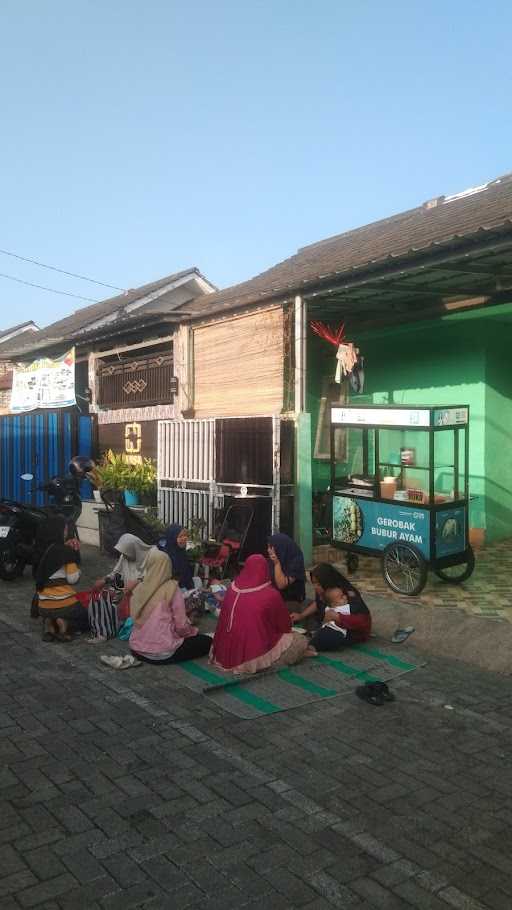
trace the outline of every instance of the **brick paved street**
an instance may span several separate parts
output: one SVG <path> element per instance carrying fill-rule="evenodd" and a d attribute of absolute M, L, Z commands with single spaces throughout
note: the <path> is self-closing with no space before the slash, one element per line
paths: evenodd
<path fill-rule="evenodd" d="M 322 908 L 417 910 L 509 910 L 512 906 L 512 702 L 512 680 L 432 657 L 426 666 L 395 682 L 396 702 L 376 709 L 350 696 L 319 701 L 310 707 L 248 721 L 227 714 L 190 690 L 171 686 L 165 668 L 144 667 L 120 673 L 100 668 L 99 653 L 127 650 L 122 642 L 93 647 L 80 640 L 68 646 L 41 643 L 38 626 L 27 618 L 31 584 L 28 579 L 9 585 L 0 582 L 0 629 L 3 671 L 0 680 L 0 910 L 37 907 L 47 910 L 157 908 L 200 910 Z M 94 576 L 102 569 L 89 549 L 85 561 Z"/>

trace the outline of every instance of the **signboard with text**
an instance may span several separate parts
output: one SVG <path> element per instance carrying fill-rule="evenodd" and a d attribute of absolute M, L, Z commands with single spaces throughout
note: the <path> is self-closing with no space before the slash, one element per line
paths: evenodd
<path fill-rule="evenodd" d="M 14 413 L 21 413 L 41 408 L 50 409 L 68 407 L 76 405 L 75 390 L 75 349 L 73 348 L 60 358 L 42 358 L 27 365 L 23 364 L 17 364 L 13 372 L 10 410 Z"/>
<path fill-rule="evenodd" d="M 429 511 L 415 506 L 408 506 L 383 503 L 363 498 L 354 498 L 336 495 L 333 499 L 333 541 L 375 550 L 384 550 L 391 542 L 400 540 L 411 544 L 418 549 L 427 560 L 430 556 Z"/>
<path fill-rule="evenodd" d="M 331 411 L 331 420 L 333 424 L 345 424 L 365 426 L 427 428 L 430 423 L 430 409 L 406 408 L 397 408 L 367 407 L 361 408 L 332 406 Z"/>

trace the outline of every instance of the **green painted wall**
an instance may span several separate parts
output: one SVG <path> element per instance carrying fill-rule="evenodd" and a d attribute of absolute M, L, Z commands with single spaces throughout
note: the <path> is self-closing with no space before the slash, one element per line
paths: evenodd
<path fill-rule="evenodd" d="M 502 323 L 493 323 L 487 328 L 486 341 L 485 436 L 485 491 L 487 534 L 489 540 L 512 536 L 512 378 L 510 345 L 506 343 L 512 332 L 512 326 Z"/>
<path fill-rule="evenodd" d="M 511 455 L 512 415 L 512 374 L 507 339 L 512 332 L 512 324 L 499 320 L 499 312 L 494 307 L 492 315 L 458 314 L 427 323 L 419 323 L 354 337 L 366 358 L 366 382 L 363 396 L 350 396 L 351 403 L 364 402 L 428 405 L 470 404 L 470 492 L 475 498 L 470 507 L 470 525 L 487 528 L 487 541 L 512 535 L 512 459 Z M 323 376 L 333 376 L 335 368 L 334 348 L 312 336 L 308 351 L 308 408 L 312 415 L 312 446 L 314 452 L 314 446 Z M 325 490 L 329 482 L 329 463 L 313 459 L 313 491 Z M 436 482 L 439 492 L 450 487 L 450 478 L 439 473 Z M 396 430 L 390 444 L 396 449 Z M 413 441 L 404 438 L 403 444 L 415 445 Z"/>

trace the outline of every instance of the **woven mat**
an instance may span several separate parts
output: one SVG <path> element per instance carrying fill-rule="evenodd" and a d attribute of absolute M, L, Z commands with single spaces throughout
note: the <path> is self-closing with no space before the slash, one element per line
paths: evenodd
<path fill-rule="evenodd" d="M 241 681 L 231 674 L 222 672 L 209 666 L 207 657 L 171 666 L 167 669 L 176 676 L 176 682 L 204 695 L 225 710 L 239 717 L 249 719 L 292 709 L 325 698 L 331 698 L 350 693 L 360 684 L 377 680 L 388 682 L 425 664 L 401 649 L 399 653 L 385 645 L 366 644 L 353 646 L 341 652 L 331 652 L 302 662 L 292 668 L 267 672 Z"/>

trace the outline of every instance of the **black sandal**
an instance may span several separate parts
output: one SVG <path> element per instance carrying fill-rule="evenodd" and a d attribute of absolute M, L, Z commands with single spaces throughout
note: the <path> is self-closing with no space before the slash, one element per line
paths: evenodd
<path fill-rule="evenodd" d="M 356 688 L 356 695 L 361 699 L 375 706 L 381 706 L 387 702 L 391 702 L 395 700 L 395 696 L 389 689 L 386 683 L 382 682 L 373 682 Z"/>

